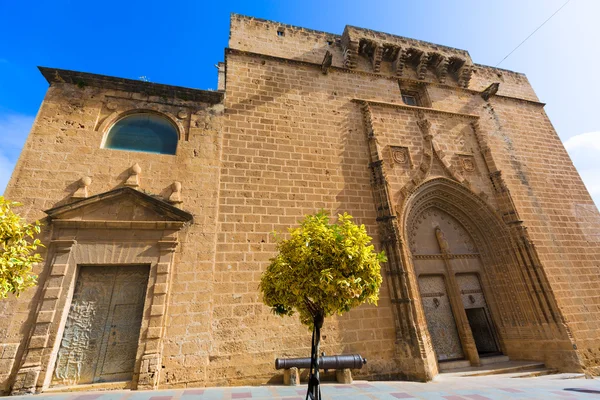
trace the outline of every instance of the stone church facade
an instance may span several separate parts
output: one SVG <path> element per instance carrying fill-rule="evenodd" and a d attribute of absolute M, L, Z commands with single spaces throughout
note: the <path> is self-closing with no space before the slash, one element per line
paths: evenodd
<path fill-rule="evenodd" d="M 475 64 L 466 51 L 350 26 L 337 35 L 232 14 L 229 46 L 219 67 L 219 91 L 205 91 L 49 68 L 39 68 L 50 85 L 4 196 L 22 202 L 24 218 L 43 221 L 44 262 L 36 268 L 40 284 L 17 298 L 3 299 L 0 309 L 0 378 L 4 392 L 28 393 L 79 386 L 146 389 L 278 382 L 282 375 L 273 367 L 275 357 L 308 356 L 311 335 L 295 318 L 280 319 L 261 303 L 257 282 L 276 248 L 271 231 L 284 231 L 306 214 L 321 210 L 352 213 L 388 255 L 378 307 L 364 306 L 325 322 L 322 345 L 327 354 L 360 353 L 369 363 L 356 374 L 358 378 L 429 380 L 450 363 L 477 365 L 501 354 L 512 360 L 535 360 L 562 371 L 600 372 L 600 215 L 524 74 Z"/>

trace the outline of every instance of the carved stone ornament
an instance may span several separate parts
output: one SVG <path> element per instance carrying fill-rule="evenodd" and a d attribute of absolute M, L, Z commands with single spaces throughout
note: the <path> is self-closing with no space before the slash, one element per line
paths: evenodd
<path fill-rule="evenodd" d="M 481 97 L 485 100 L 487 101 L 498 92 L 500 83 L 496 82 L 491 84 L 481 93 Z"/>
<path fill-rule="evenodd" d="M 327 74 L 329 71 L 330 66 L 331 68 L 332 62 L 332 55 L 330 51 L 328 50 L 327 50 L 324 56 L 324 58 L 321 65 L 321 70 L 323 74 Z"/>
<path fill-rule="evenodd" d="M 409 149 L 407 147 L 397 146 L 390 146 L 390 153 L 392 164 L 393 165 L 395 164 L 407 166 L 412 166 Z"/>
<path fill-rule="evenodd" d="M 135 163 L 129 170 L 129 176 L 124 184 L 126 186 L 131 187 L 135 189 L 139 188 L 140 183 L 139 180 L 139 176 L 141 172 L 141 168 L 138 163 Z"/>
<path fill-rule="evenodd" d="M 90 185 L 92 181 L 90 177 L 88 176 L 83 176 L 78 183 L 79 185 L 78 189 L 75 192 L 72 196 L 72 199 L 78 199 L 87 198 L 88 196 L 88 188 Z"/>
<path fill-rule="evenodd" d="M 468 172 L 472 172 L 475 171 L 475 162 L 473 157 L 471 156 L 462 156 L 460 157 L 461 163 L 461 165 L 464 171 Z"/>
<path fill-rule="evenodd" d="M 177 181 L 176 181 L 172 183 L 171 188 L 172 192 L 169 198 L 169 202 L 173 203 L 174 204 L 178 204 L 182 203 L 181 192 L 182 187 L 181 182 Z"/>

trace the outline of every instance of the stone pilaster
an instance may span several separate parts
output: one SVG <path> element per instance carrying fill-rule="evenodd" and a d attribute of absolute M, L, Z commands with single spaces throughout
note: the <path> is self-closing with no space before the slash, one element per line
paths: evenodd
<path fill-rule="evenodd" d="M 22 364 L 17 373 L 11 392 L 14 395 L 36 393 L 36 388 L 40 386 L 39 379 L 40 373 L 45 366 L 43 361 L 49 347 L 50 331 L 52 324 L 56 322 L 56 316 L 59 299 L 64 296 L 63 289 L 63 283 L 68 267 L 72 247 L 76 244 L 76 240 L 55 240 L 51 242 L 52 260 L 49 266 L 50 271 L 46 281 L 36 320 L 32 329 L 33 333 L 29 340 Z"/>

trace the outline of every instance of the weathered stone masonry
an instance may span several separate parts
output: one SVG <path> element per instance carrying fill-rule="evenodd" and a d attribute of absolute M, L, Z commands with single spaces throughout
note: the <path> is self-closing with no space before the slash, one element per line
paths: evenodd
<path fill-rule="evenodd" d="M 24 203 L 24 217 L 43 220 L 44 263 L 38 266 L 39 285 L 18 298 L 5 300 L 0 311 L 0 374 L 5 392 L 24 393 L 87 382 L 73 370 L 97 337 L 99 354 L 109 354 L 123 328 L 140 334 L 130 361 L 116 359 L 97 367 L 91 382 L 96 387 L 156 388 L 275 382 L 283 378 L 273 367 L 274 358 L 309 354 L 310 334 L 294 318 L 278 319 L 259 300 L 258 281 L 275 249 L 272 230 L 283 231 L 306 214 L 324 209 L 334 213 L 348 211 L 365 227 L 388 256 L 379 306 L 365 306 L 325 322 L 322 345 L 327 354 L 358 352 L 370 361 L 356 376 L 365 379 L 432 379 L 450 358 L 477 366 L 485 356 L 502 354 L 514 360 L 539 360 L 559 370 L 598 373 L 600 352 L 600 277 L 600 216 L 524 74 L 474 64 L 466 51 L 350 26 L 340 35 L 330 34 L 232 14 L 229 46 L 219 70 L 219 91 L 211 92 L 41 67 L 50 87 L 4 195 Z M 82 322 L 77 306 L 93 307 L 84 288 L 116 287 L 105 278 L 85 282 L 82 270 L 97 267 L 125 275 L 132 266 L 147 266 L 148 276 L 140 325 L 94 325 L 88 317 L 85 330 L 72 330 Z M 117 122 L 135 115 L 159 116 L 178 133 L 176 155 L 110 149 L 108 135 Z M 115 297 L 107 314 L 116 322 L 130 306 Z"/>

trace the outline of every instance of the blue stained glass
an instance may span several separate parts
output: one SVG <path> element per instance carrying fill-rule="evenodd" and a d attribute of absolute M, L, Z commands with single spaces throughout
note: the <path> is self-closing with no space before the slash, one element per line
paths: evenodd
<path fill-rule="evenodd" d="M 165 118 L 151 113 L 129 115 L 115 123 L 108 134 L 104 148 L 175 155 L 176 151 L 178 139 L 178 135 L 177 130 L 173 124 Z"/>

